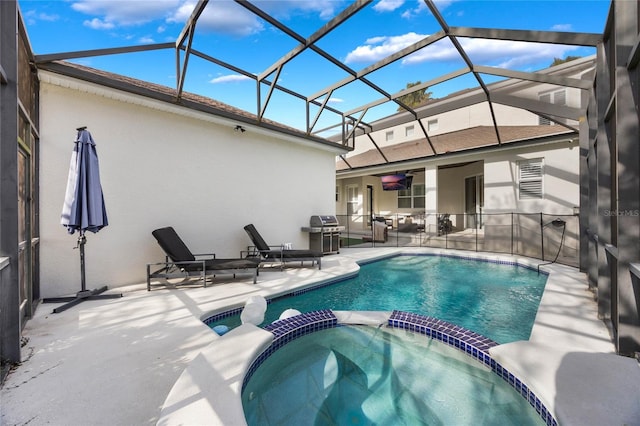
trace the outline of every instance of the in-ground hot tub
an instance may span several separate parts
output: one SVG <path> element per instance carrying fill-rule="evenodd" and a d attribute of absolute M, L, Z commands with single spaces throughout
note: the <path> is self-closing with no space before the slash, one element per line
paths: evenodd
<path fill-rule="evenodd" d="M 419 315 L 397 312 L 391 313 L 387 322 L 376 326 L 340 325 L 331 311 L 318 311 L 276 322 L 268 327 L 274 334 L 274 342 L 250 367 L 243 386 L 242 401 L 246 420 L 249 425 L 304 425 L 404 424 L 419 425 L 447 424 L 466 425 L 552 425 L 556 422 L 533 393 L 519 380 L 490 358 L 487 351 L 497 343 L 447 322 Z"/>

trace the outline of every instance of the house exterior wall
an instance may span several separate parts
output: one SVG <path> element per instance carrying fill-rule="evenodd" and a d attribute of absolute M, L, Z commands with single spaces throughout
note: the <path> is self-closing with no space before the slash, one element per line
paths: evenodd
<path fill-rule="evenodd" d="M 573 214 L 573 207 L 579 206 L 579 148 L 576 141 L 572 142 L 565 141 L 542 147 L 532 147 L 510 151 L 497 152 L 485 158 L 484 175 L 485 197 L 485 205 L 484 209 L 486 213 L 520 212 L 524 213 Z M 518 195 L 518 161 L 542 157 L 544 164 L 543 190 L 544 194 L 543 199 L 527 200 L 519 200 Z"/>
<path fill-rule="evenodd" d="M 236 257 L 251 244 L 242 226 L 252 222 L 269 244 L 293 243 L 294 247 L 308 248 L 308 235 L 300 230 L 308 225 L 311 214 L 335 214 L 335 149 L 292 136 L 276 135 L 263 129 L 242 124 L 247 132 L 240 133 L 233 130 L 237 123 L 179 107 L 45 72 L 41 74 L 42 84 L 40 98 L 41 124 L 40 199 L 42 297 L 50 297 L 76 293 L 80 288 L 79 253 L 74 248 L 77 236 L 68 234 L 60 224 L 60 215 L 66 187 L 69 164 L 77 127 L 86 126 L 96 142 L 109 225 L 97 234 L 87 233 L 86 256 L 87 289 L 106 285 L 110 287 L 145 282 L 146 263 L 164 261 L 164 255 L 150 232 L 158 227 L 173 226 L 194 253 L 216 253 L 218 258 Z"/>
<path fill-rule="evenodd" d="M 509 251 L 511 245 L 515 245 L 517 252 L 528 256 L 541 257 L 540 248 L 530 241 L 539 242 L 544 234 L 546 249 L 546 256 L 552 258 L 562 239 L 562 256 L 575 258 L 579 245 L 579 233 L 576 219 L 570 216 L 574 214 L 574 207 L 579 206 L 579 148 L 577 142 L 561 142 L 548 146 L 543 150 L 532 147 L 511 152 L 497 153 L 486 159 L 484 180 L 485 194 L 484 222 L 486 249 L 496 251 Z M 518 196 L 518 161 L 542 157 L 544 166 L 543 185 L 544 198 L 535 200 L 521 200 Z M 558 230 L 544 228 L 541 232 L 541 220 L 544 226 L 553 219 L 553 215 L 558 215 L 567 221 L 563 236 Z M 498 213 L 521 212 L 513 218 Z"/>
<path fill-rule="evenodd" d="M 480 126 L 493 126 L 493 123 L 488 103 L 484 102 L 479 104 L 432 116 L 422 121 L 429 136 L 435 136 L 463 129 Z M 414 122 L 388 128 L 381 132 L 375 132 L 370 135 L 379 147 L 384 147 L 419 139 L 424 139 L 424 135 L 418 124 Z M 524 125 L 538 125 L 538 115 L 516 108 L 499 104 L 494 104 L 494 113 L 499 124 Z M 356 140 L 354 150 L 349 153 L 347 158 L 365 152 L 374 148 L 368 137 L 359 136 Z M 428 122 L 432 120 L 437 120 L 437 130 L 428 130 Z M 410 136 L 406 136 L 406 128 L 413 126 L 413 132 Z M 393 132 L 392 140 L 386 140 L 386 132 Z"/>
<path fill-rule="evenodd" d="M 424 173 L 412 173 L 423 178 L 413 182 L 425 183 L 425 209 L 397 209 L 397 192 L 379 190 L 374 196 L 377 200 L 377 212 L 386 217 L 397 218 L 406 215 L 420 216 L 426 213 L 425 222 L 427 235 L 437 232 L 437 214 L 450 212 L 455 231 L 465 229 L 464 207 L 464 184 L 465 178 L 482 174 L 484 179 L 483 236 L 481 249 L 498 252 L 514 253 L 541 258 L 541 246 L 544 245 L 544 259 L 553 259 L 559 252 L 559 258 L 571 263 L 576 259 L 579 246 L 579 230 L 574 208 L 579 206 L 579 153 L 578 140 L 560 137 L 543 144 L 515 147 L 436 158 L 412 162 L 411 169 L 416 170 L 423 166 Z M 543 199 L 521 200 L 518 195 L 518 161 L 543 158 Z M 337 180 L 338 187 L 345 184 L 360 185 L 372 177 L 356 176 Z M 566 221 L 566 227 L 561 230 L 547 225 L 557 216 Z M 394 173 L 392 166 L 376 168 L 375 174 Z M 338 215 L 345 215 L 347 211 L 338 205 L 336 209 Z M 470 163 L 459 167 L 441 167 L 448 165 Z M 349 230 L 359 229 L 353 226 Z"/>
<path fill-rule="evenodd" d="M 431 116 L 421 120 L 429 136 L 434 136 L 459 130 L 480 126 L 493 126 L 494 122 L 487 101 L 477 104 Z M 383 131 L 374 132 L 367 136 L 358 136 L 355 141 L 354 150 L 348 154 L 347 158 L 365 152 L 374 148 L 369 139 L 369 135 L 379 147 L 383 147 L 419 139 L 424 139 L 424 135 L 418 124 L 413 122 L 387 128 Z M 508 80 L 501 83 L 495 83 L 500 87 L 497 92 L 538 101 L 541 95 L 564 90 L 566 106 L 577 108 L 581 106 L 581 90 L 576 88 L 561 88 L 556 85 L 543 83 L 524 82 L 519 80 Z M 515 125 L 538 125 L 540 119 L 538 115 L 519 108 L 493 102 L 493 111 L 498 126 Z M 586 58 L 581 60 L 569 62 L 549 69 L 550 75 L 560 75 L 564 77 L 579 79 L 586 73 L 592 73 L 594 61 Z M 429 129 L 428 123 L 433 120 L 437 121 L 437 129 Z M 578 122 L 564 118 L 563 123 L 575 126 Z M 413 133 L 407 137 L 406 128 L 413 126 Z M 386 135 L 389 131 L 393 133 L 393 138 L 388 141 Z"/>

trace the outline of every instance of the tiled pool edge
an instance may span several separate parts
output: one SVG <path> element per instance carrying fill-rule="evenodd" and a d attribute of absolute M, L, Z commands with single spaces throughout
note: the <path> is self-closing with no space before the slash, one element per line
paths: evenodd
<path fill-rule="evenodd" d="M 489 349 L 498 345 L 492 340 L 473 332 L 442 320 L 422 315 L 398 311 L 393 311 L 388 320 L 388 327 L 404 329 L 442 342 L 459 350 L 489 368 L 506 382 L 535 409 L 542 420 L 549 426 L 558 426 L 557 421 L 541 401 L 529 387 L 489 355 Z M 290 342 L 300 337 L 320 330 L 339 326 L 337 318 L 331 310 L 320 310 L 277 321 L 264 328 L 275 336 L 270 346 L 261 353 L 251 364 L 243 380 L 242 391 L 258 367 L 273 353 Z"/>

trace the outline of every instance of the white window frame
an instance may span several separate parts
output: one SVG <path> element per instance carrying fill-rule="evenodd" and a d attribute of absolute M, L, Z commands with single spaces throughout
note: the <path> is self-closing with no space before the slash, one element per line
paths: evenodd
<path fill-rule="evenodd" d="M 420 208 L 424 209 L 426 205 L 426 188 L 424 183 L 413 183 L 410 189 L 398 191 L 397 196 L 397 205 L 399 209 L 404 208 Z M 406 201 L 410 200 L 409 206 L 405 205 L 401 206 L 401 201 Z M 423 201 L 421 203 L 417 203 L 416 201 L 421 199 Z"/>
<path fill-rule="evenodd" d="M 387 141 L 388 142 L 393 140 L 394 138 L 394 133 L 392 129 L 391 131 L 387 131 L 385 134 L 385 141 Z"/>
<path fill-rule="evenodd" d="M 517 165 L 518 171 L 518 200 L 537 200 L 544 199 L 544 158 L 533 158 L 535 159 L 522 160 L 518 161 Z"/>
<path fill-rule="evenodd" d="M 359 194 L 359 185 L 346 185 L 346 192 L 347 214 L 350 215 L 354 215 L 358 214 L 360 201 Z M 349 208 L 351 205 L 351 209 Z"/>
<path fill-rule="evenodd" d="M 438 123 L 438 119 L 431 119 L 433 120 L 428 120 L 427 125 L 427 129 L 429 132 L 438 130 L 439 126 Z"/>
<path fill-rule="evenodd" d="M 415 131 L 415 129 L 413 125 L 411 125 L 405 127 L 405 137 L 410 137 L 414 135 Z"/>

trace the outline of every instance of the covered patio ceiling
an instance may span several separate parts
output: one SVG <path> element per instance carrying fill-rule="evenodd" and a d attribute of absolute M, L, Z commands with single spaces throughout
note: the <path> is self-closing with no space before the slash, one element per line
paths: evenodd
<path fill-rule="evenodd" d="M 504 16 L 504 28 L 480 28 L 464 26 L 464 20 L 458 16 L 443 16 L 441 3 L 433 0 L 423 0 L 428 12 L 421 17 L 424 21 L 423 37 L 399 50 L 391 51 L 382 59 L 356 70 L 336 52 L 328 51 L 322 41 L 329 39 L 338 40 L 348 47 L 358 44 L 348 36 L 367 24 L 367 14 L 372 13 L 376 3 L 370 0 L 360 0 L 350 3 L 319 28 L 291 28 L 261 7 L 264 3 L 235 0 L 234 6 L 252 14 L 265 25 L 290 40 L 291 50 L 267 52 L 273 58 L 257 72 L 248 68 L 261 65 L 247 58 L 241 63 L 231 63 L 216 55 L 216 44 L 209 33 L 197 31 L 199 21 L 217 2 L 199 0 L 175 42 L 103 48 L 79 51 L 35 55 L 34 60 L 38 68 L 55 70 L 57 61 L 74 61 L 92 57 L 159 51 L 169 52 L 167 63 L 155 65 L 174 69 L 175 75 L 175 103 L 183 103 L 189 88 L 190 71 L 196 63 L 236 74 L 254 82 L 252 93 L 239 92 L 238 97 L 253 96 L 254 111 L 249 111 L 252 124 L 273 128 L 268 124 L 284 105 L 299 117 L 298 125 L 285 122 L 286 126 L 293 127 L 313 139 L 324 138 L 350 146 L 355 135 L 369 133 L 405 123 L 415 122 L 417 131 L 428 141 L 425 119 L 437 114 L 477 104 L 487 104 L 486 112 L 493 123 L 497 144 L 501 143 L 500 125 L 507 124 L 494 112 L 495 103 L 530 111 L 576 132 L 578 127 L 562 123 L 578 122 L 584 115 L 584 110 L 548 103 L 509 91 L 510 81 L 541 83 L 589 91 L 593 86 L 593 72 L 581 79 L 568 78 L 541 71 L 532 71 L 516 63 L 497 66 L 482 65 L 484 60 L 473 47 L 476 40 L 493 40 L 502 43 L 518 43 L 535 44 L 542 47 L 558 45 L 575 47 L 580 56 L 593 55 L 603 38 L 606 14 L 602 18 L 602 27 L 591 32 L 541 31 L 533 18 L 528 28 L 509 28 L 509 18 Z M 420 83 L 410 87 L 403 71 L 405 64 L 417 55 L 438 56 L 445 49 L 455 54 L 446 59 L 446 72 L 435 73 L 428 64 L 422 67 Z M 415 108 L 403 101 L 403 97 L 415 91 L 437 91 L 440 95 L 426 107 Z M 357 91 L 361 100 L 357 107 L 340 109 L 334 100 Z M 286 73 L 306 73 L 308 85 L 287 86 Z M 500 2 L 486 2 L 486 13 L 500 15 Z M 554 2 L 544 2 L 546 13 L 554 16 Z M 389 75 L 396 76 L 394 84 L 384 83 Z M 215 93 L 199 94 L 219 100 Z M 95 77 L 105 81 L 110 77 L 101 75 Z"/>

